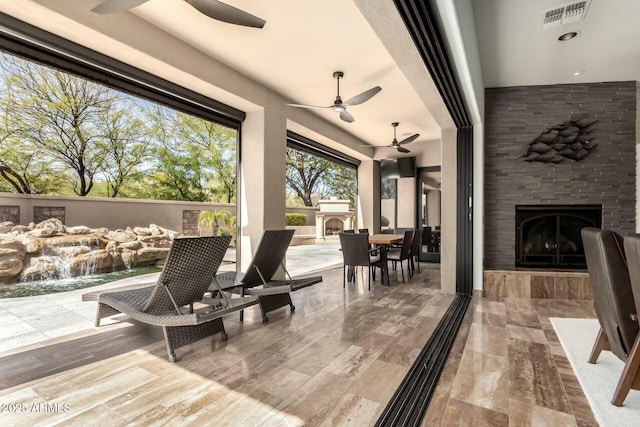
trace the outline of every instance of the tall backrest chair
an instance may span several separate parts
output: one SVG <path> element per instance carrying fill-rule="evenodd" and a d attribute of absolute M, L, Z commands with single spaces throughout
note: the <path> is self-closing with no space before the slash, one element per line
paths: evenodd
<path fill-rule="evenodd" d="M 626 360 L 628 354 L 632 347 L 639 330 L 638 323 L 630 318 L 630 314 L 635 313 L 635 305 L 625 256 L 623 238 L 613 231 L 588 227 L 581 230 L 590 281 L 592 287 L 595 309 L 602 330 L 605 334 L 612 352 L 622 360 Z M 597 360 L 599 350 L 592 361 L 593 364 Z"/>
<path fill-rule="evenodd" d="M 422 229 L 416 229 L 413 236 L 411 252 L 411 259 L 410 261 L 412 270 L 415 271 L 414 257 L 416 263 L 418 267 L 418 271 L 420 272 L 420 256 L 422 244 Z"/>
<path fill-rule="evenodd" d="M 630 354 L 635 347 L 640 329 L 637 320 L 633 320 L 632 316 L 636 313 L 636 309 L 625 252 L 625 244 L 622 237 L 613 231 L 589 227 L 581 231 L 589 275 L 592 288 L 595 309 L 600 325 L 600 329 L 589 358 L 589 363 L 595 363 L 602 350 L 609 350 L 621 360 L 628 364 Z M 624 372 L 612 401 L 613 405 L 620 406 L 628 393 L 629 387 L 625 391 L 620 387 L 624 381 Z"/>
<path fill-rule="evenodd" d="M 410 229 L 406 229 L 403 234 L 403 240 L 402 244 L 400 248 L 393 248 L 388 251 L 387 256 L 387 260 L 391 261 L 395 264 L 399 261 L 402 274 L 403 284 L 405 280 L 403 265 L 403 261 L 407 261 L 409 275 L 411 276 L 411 266 L 410 262 L 411 254 L 413 243 L 413 238 L 416 230 Z"/>
<path fill-rule="evenodd" d="M 640 387 L 640 335 L 638 335 L 626 361 L 625 365 L 616 389 L 612 403 L 617 406 L 621 406 L 631 388 L 638 390 Z M 627 258 L 628 271 L 634 298 L 637 319 L 640 312 L 640 235 L 624 236 L 624 247 Z"/>
<path fill-rule="evenodd" d="M 345 275 L 349 266 L 349 272 L 353 272 L 353 277 L 355 278 L 356 266 L 365 266 L 369 268 L 373 266 L 380 266 L 380 257 L 371 255 L 372 250 L 369 247 L 368 234 L 360 233 L 340 233 L 339 235 L 343 258 L 343 287 L 345 287 Z M 369 290 L 371 283 L 371 272 L 369 272 L 369 286 Z"/>

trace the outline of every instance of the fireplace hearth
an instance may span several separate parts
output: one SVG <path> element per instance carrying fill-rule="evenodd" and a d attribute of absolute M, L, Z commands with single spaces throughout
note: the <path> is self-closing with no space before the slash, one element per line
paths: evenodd
<path fill-rule="evenodd" d="M 518 205 L 516 209 L 516 257 L 516 267 L 556 269 L 586 269 L 586 261 L 581 236 L 581 230 L 585 227 L 601 227 L 602 219 L 602 205 L 565 205 L 561 206 L 543 205 Z"/>

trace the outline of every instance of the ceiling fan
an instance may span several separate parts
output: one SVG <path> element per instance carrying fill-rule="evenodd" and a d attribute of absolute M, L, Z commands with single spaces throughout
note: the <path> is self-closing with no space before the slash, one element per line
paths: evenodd
<path fill-rule="evenodd" d="M 217 0 L 183 0 L 205 15 L 216 20 L 236 25 L 260 28 L 264 27 L 266 21 L 249 13 Z M 122 12 L 141 5 L 149 0 L 106 0 L 91 9 L 94 13 L 105 14 Z"/>
<path fill-rule="evenodd" d="M 361 104 L 367 101 L 382 90 L 380 87 L 376 86 L 348 99 L 349 100 L 343 102 L 340 96 L 340 88 L 339 84 L 340 80 L 345 74 L 341 71 L 337 71 L 333 73 L 333 75 L 337 82 L 337 95 L 333 104 L 329 106 L 319 106 L 296 104 L 286 104 L 290 106 L 304 108 L 314 108 L 331 109 L 340 113 L 340 117 L 342 120 L 350 123 L 355 121 L 354 117 L 346 110 L 347 107 Z"/>
<path fill-rule="evenodd" d="M 396 129 L 400 122 L 394 122 L 391 124 L 394 129 L 394 138 L 391 144 L 386 147 L 391 147 L 397 149 L 398 152 L 404 153 L 408 153 L 411 151 L 403 147 L 403 145 L 408 144 L 416 140 L 421 134 L 415 134 L 408 137 L 398 142 L 396 136 Z"/>

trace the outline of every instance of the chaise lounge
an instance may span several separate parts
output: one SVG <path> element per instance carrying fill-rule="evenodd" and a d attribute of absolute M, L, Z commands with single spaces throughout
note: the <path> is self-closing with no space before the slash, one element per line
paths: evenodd
<path fill-rule="evenodd" d="M 284 265 L 287 250 L 293 237 L 295 230 L 265 230 L 251 262 L 247 273 L 227 272 L 220 273 L 215 276 L 215 286 L 210 289 L 212 295 L 216 295 L 218 289 L 239 294 L 243 296 L 246 294 L 258 296 L 263 322 L 268 322 L 267 313 L 279 308 L 289 305 L 292 313 L 296 311 L 289 293 L 322 282 L 322 276 L 313 276 L 293 279 L 289 274 Z M 272 279 L 281 266 L 288 279 L 278 280 Z M 243 311 L 239 318 L 243 321 Z"/>
<path fill-rule="evenodd" d="M 256 296 L 229 299 L 221 292 L 217 292 L 217 298 L 203 298 L 214 282 L 214 278 L 230 242 L 230 236 L 199 237 L 177 238 L 173 241 L 163 269 L 156 283 L 150 286 L 122 288 L 115 290 L 90 292 L 82 295 L 83 301 L 97 301 L 98 305 L 95 326 L 99 326 L 102 318 L 122 313 L 140 322 L 162 327 L 164 334 L 169 361 L 176 362 L 175 349 L 192 343 L 209 336 L 220 333 L 223 341 L 228 339 L 221 316 L 259 303 Z"/>

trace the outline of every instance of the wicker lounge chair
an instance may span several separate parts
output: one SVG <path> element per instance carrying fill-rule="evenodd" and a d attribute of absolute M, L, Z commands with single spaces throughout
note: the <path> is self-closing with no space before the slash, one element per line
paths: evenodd
<path fill-rule="evenodd" d="M 227 298 L 221 291 L 217 294 L 220 298 L 202 298 L 210 287 L 230 241 L 230 236 L 218 237 L 177 238 L 173 241 L 163 269 L 155 285 L 133 288 L 123 288 L 116 290 L 91 292 L 83 294 L 82 301 L 98 301 L 96 327 L 102 318 L 121 313 L 141 322 L 162 327 L 164 334 L 169 361 L 176 361 L 175 349 L 192 343 L 208 336 L 220 333 L 224 342 L 227 338 L 222 319 L 223 315 L 245 308 L 258 302 L 257 297 Z"/>
<path fill-rule="evenodd" d="M 291 278 L 284 265 L 287 250 L 294 234 L 295 230 L 266 230 L 263 235 L 246 273 L 228 272 L 219 273 L 215 276 L 216 286 L 211 289 L 212 295 L 216 295 L 217 289 L 238 293 L 242 296 L 246 294 L 258 296 L 263 322 L 268 322 L 267 313 L 279 308 L 289 305 L 292 312 L 296 312 L 289 293 L 322 282 L 322 276 L 314 276 L 298 278 Z M 281 266 L 288 278 L 284 280 L 274 280 L 273 276 Z M 239 319 L 244 320 L 242 311 Z"/>

